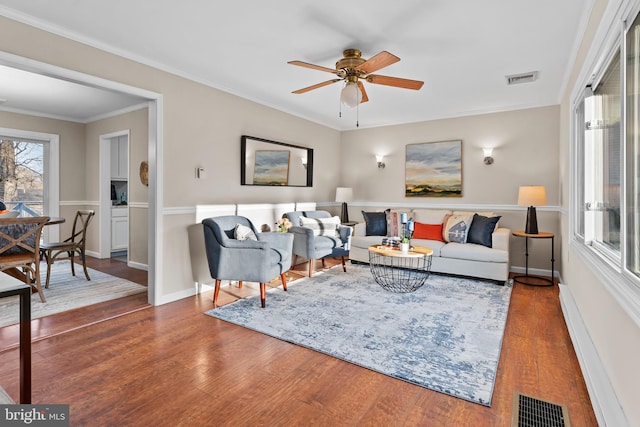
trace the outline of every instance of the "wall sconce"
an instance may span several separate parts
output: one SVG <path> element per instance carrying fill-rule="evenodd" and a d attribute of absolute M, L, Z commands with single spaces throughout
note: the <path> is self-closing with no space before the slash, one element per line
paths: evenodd
<path fill-rule="evenodd" d="M 493 157 L 492 156 L 493 148 L 483 148 L 484 158 L 484 163 L 487 165 L 491 165 L 494 161 Z"/>
<path fill-rule="evenodd" d="M 386 166 L 383 160 L 384 160 L 384 156 L 382 155 L 376 155 L 377 166 L 382 169 Z"/>

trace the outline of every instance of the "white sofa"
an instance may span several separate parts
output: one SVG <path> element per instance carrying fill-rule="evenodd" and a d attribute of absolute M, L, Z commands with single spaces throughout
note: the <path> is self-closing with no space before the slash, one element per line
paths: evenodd
<path fill-rule="evenodd" d="M 500 228 L 498 223 L 491 236 L 491 247 L 473 243 L 457 243 L 432 240 L 412 239 L 410 244 L 429 247 L 433 250 L 431 271 L 441 273 L 475 277 L 499 281 L 507 281 L 509 272 L 509 248 L 510 230 L 506 228 Z M 366 226 L 365 222 L 356 224 L 352 238 L 349 258 L 353 261 L 367 263 L 369 262 L 368 246 L 382 243 L 383 236 L 366 236 Z M 434 224 L 441 223 L 451 214 L 460 213 L 446 210 L 416 209 L 404 211 L 415 221 L 426 224 Z M 479 215 L 493 216 L 492 213 L 477 212 Z"/>

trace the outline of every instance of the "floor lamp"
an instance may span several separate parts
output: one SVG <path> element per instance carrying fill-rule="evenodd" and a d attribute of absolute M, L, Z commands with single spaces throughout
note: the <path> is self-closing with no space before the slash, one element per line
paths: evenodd
<path fill-rule="evenodd" d="M 335 201 L 342 203 L 342 207 L 340 219 L 343 224 L 349 222 L 348 216 L 348 212 L 347 203 L 348 202 L 352 201 L 353 197 L 353 189 L 348 187 L 337 187 Z"/>
<path fill-rule="evenodd" d="M 537 216 L 535 206 L 543 206 L 547 204 L 546 191 L 544 186 L 519 186 L 518 203 L 519 206 L 528 206 L 525 233 L 530 234 L 538 234 Z"/>

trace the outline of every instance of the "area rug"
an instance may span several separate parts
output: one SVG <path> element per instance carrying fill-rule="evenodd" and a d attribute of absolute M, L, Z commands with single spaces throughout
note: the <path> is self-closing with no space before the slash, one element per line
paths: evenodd
<path fill-rule="evenodd" d="M 486 281 L 432 274 L 423 287 L 412 293 L 398 294 L 385 291 L 373 280 L 368 266 L 350 265 L 346 274 L 337 267 L 291 283 L 288 292 L 276 288 L 267 294 L 266 309 L 260 308 L 259 297 L 250 297 L 216 309 L 207 311 L 206 314 L 361 366 L 407 382 L 486 406 L 490 406 L 512 288 L 509 283 L 505 286 Z"/>
<path fill-rule="evenodd" d="M 82 307 L 147 291 L 147 287 L 104 273 L 92 269 L 88 269 L 91 280 L 87 282 L 81 265 L 76 265 L 76 277 L 72 276 L 69 260 L 53 263 L 49 289 L 44 289 L 46 277 L 46 264 L 41 264 L 41 280 L 46 300 L 46 303 L 42 303 L 38 295 L 34 293 L 31 298 L 31 305 L 32 319 L 38 318 Z M 0 327 L 19 323 L 18 296 L 0 299 Z M 13 279 L 0 272 L 0 287 Z"/>

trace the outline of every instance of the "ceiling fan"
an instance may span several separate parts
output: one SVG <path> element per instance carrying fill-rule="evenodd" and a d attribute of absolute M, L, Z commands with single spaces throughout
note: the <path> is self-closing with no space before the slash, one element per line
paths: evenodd
<path fill-rule="evenodd" d="M 291 93 L 302 94 L 341 81 L 346 81 L 341 93 L 341 100 L 346 106 L 354 107 L 360 103 L 369 101 L 362 80 L 370 83 L 409 89 L 418 90 L 423 86 L 424 82 L 420 81 L 387 76 L 372 74 L 374 72 L 399 61 L 398 57 L 386 51 L 381 52 L 367 60 L 361 57 L 362 53 L 357 49 L 345 49 L 343 53 L 343 58 L 337 61 L 335 69 L 329 68 L 300 61 L 289 61 L 290 64 L 327 72 L 335 74 L 338 78 L 330 80 L 297 90 Z"/>

